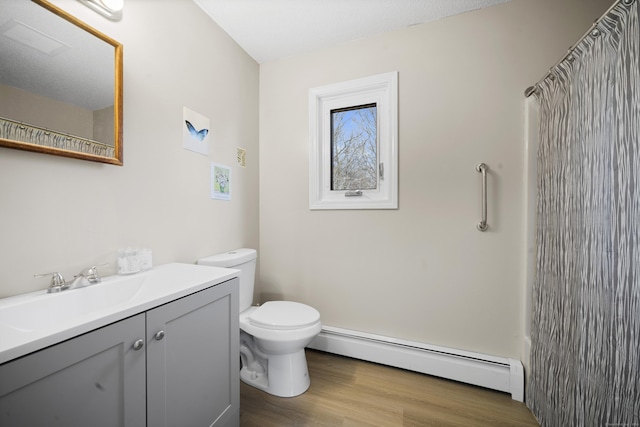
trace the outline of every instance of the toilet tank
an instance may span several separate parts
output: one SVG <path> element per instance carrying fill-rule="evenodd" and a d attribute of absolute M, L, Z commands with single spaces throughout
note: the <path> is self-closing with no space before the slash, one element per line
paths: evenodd
<path fill-rule="evenodd" d="M 256 250 L 247 248 L 243 248 L 199 259 L 197 262 L 198 265 L 212 266 L 238 269 L 242 271 L 239 277 L 240 286 L 239 291 L 240 312 L 242 312 L 251 306 L 253 300 L 255 273 L 257 254 Z"/>

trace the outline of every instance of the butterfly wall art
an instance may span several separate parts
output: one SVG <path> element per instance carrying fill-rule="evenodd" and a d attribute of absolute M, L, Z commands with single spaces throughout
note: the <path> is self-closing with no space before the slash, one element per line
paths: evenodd
<path fill-rule="evenodd" d="M 204 139 L 207 135 L 209 131 L 208 129 L 204 129 L 198 130 L 193 126 L 189 120 L 185 120 L 186 125 L 191 137 L 196 139 L 199 141 L 203 141 Z"/>
<path fill-rule="evenodd" d="M 208 118 L 186 107 L 183 107 L 183 148 L 205 155 L 209 155 L 209 145 L 208 138 L 210 122 Z"/>

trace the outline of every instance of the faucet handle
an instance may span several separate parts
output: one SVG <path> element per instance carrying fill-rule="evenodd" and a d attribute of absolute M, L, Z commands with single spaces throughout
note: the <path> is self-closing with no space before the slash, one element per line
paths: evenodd
<path fill-rule="evenodd" d="M 66 284 L 66 282 L 62 274 L 58 272 L 51 272 L 53 273 L 34 274 L 34 278 L 38 278 L 42 277 L 51 276 L 50 286 L 48 291 L 49 293 L 53 292 L 57 292 L 63 290 Z"/>
<path fill-rule="evenodd" d="M 98 273 L 97 267 L 109 266 L 109 263 L 104 263 L 102 264 L 95 265 L 93 266 L 85 269 L 78 275 L 80 276 L 84 276 L 91 283 L 100 283 L 101 279 Z"/>

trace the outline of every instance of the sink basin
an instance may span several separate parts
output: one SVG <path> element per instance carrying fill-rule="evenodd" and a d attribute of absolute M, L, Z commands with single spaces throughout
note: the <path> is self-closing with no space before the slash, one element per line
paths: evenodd
<path fill-rule="evenodd" d="M 111 281 L 114 283 L 101 283 L 76 289 L 62 291 L 58 293 L 35 295 L 31 298 L 25 298 L 0 310 L 0 327 L 7 327 L 22 332 L 30 332 L 45 327 L 50 322 L 63 323 L 96 313 L 106 309 L 111 309 L 129 301 L 138 293 L 143 285 L 145 278 L 141 277 L 128 277 L 123 280 Z"/>
<path fill-rule="evenodd" d="M 105 278 L 101 283 L 49 294 L 44 290 L 22 295 L 0 299 L 0 364 L 5 362 L 79 335 L 143 312 L 239 276 L 239 270 L 188 264 L 173 263 L 160 266 L 134 276 L 113 276 Z"/>

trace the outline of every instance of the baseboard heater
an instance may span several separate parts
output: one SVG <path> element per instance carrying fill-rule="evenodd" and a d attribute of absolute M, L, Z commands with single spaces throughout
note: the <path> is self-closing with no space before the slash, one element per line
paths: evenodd
<path fill-rule="evenodd" d="M 524 373 L 522 363 L 518 360 L 408 341 L 323 325 L 322 331 L 308 347 L 313 349 L 350 357 L 471 384 L 511 394 L 512 399 L 522 402 L 524 398 Z"/>

